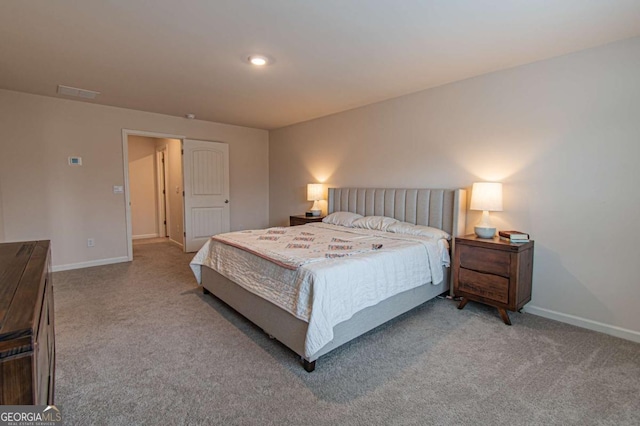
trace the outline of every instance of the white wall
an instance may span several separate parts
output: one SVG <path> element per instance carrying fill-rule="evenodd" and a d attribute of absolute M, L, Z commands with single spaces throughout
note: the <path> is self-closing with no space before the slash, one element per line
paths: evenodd
<path fill-rule="evenodd" d="M 227 142 L 230 147 L 231 226 L 233 230 L 263 227 L 268 224 L 268 131 L 98 105 L 88 103 L 0 90 L 0 174 L 5 240 L 52 239 L 52 264 L 59 269 L 119 260 L 127 257 L 127 245 L 124 194 L 113 194 L 113 185 L 124 185 L 122 142 L 122 129 L 128 129 L 179 135 L 195 139 Z M 67 156 L 83 156 L 83 167 L 67 166 Z M 95 247 L 87 248 L 88 237 L 95 238 Z"/>
<path fill-rule="evenodd" d="M 129 185 L 131 208 L 132 238 L 147 238 L 159 235 L 158 230 L 157 194 L 156 181 L 156 139 L 138 136 L 129 136 L 128 141 Z"/>
<path fill-rule="evenodd" d="M 478 77 L 270 132 L 270 225 L 284 225 L 290 214 L 300 214 L 310 207 L 303 192 L 306 183 L 324 181 L 335 186 L 386 187 L 469 187 L 474 181 L 497 180 L 504 182 L 504 212 L 492 214 L 500 229 L 513 228 L 529 232 L 535 240 L 533 299 L 528 310 L 640 341 L 640 317 L 637 306 L 640 295 L 637 237 L 640 233 L 640 169 L 637 165 L 640 152 L 640 37 L 614 44 Z M 472 226 L 478 217 L 474 212 L 468 224 Z"/>

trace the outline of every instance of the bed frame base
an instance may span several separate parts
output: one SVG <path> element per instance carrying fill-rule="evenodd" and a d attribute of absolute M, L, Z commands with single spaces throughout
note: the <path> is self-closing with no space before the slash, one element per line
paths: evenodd
<path fill-rule="evenodd" d="M 320 357 L 347 342 L 408 311 L 449 290 L 448 270 L 445 270 L 445 279 L 438 285 L 426 284 L 401 293 L 356 313 L 351 319 L 338 324 L 334 328 L 334 339 L 311 356 L 305 357 L 304 350 L 308 324 L 268 301 L 248 291 L 210 268 L 203 266 L 202 271 L 203 294 L 211 294 L 226 304 L 259 327 L 268 335 L 274 338 L 302 357 L 305 370 L 311 373 L 315 368 L 315 361 Z"/>

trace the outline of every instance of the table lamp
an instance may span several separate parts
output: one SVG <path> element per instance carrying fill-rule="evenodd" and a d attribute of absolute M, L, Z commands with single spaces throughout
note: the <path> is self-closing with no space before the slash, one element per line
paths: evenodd
<path fill-rule="evenodd" d="M 307 201 L 315 201 L 311 209 L 312 216 L 321 216 L 321 208 L 318 201 L 323 199 L 323 184 L 307 184 Z"/>
<path fill-rule="evenodd" d="M 489 211 L 503 211 L 502 194 L 502 183 L 490 182 L 477 182 L 473 183 L 470 210 L 476 210 L 483 211 L 482 217 L 479 223 L 474 228 L 476 235 L 480 238 L 493 238 L 496 232 L 496 228 L 491 223 L 489 215 Z"/>

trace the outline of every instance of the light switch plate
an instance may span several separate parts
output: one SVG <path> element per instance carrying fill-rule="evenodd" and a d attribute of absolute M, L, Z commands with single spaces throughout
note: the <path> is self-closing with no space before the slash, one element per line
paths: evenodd
<path fill-rule="evenodd" d="M 113 187 L 113 193 L 116 194 L 120 194 L 124 193 L 124 191 L 123 186 L 119 186 L 115 185 Z"/>

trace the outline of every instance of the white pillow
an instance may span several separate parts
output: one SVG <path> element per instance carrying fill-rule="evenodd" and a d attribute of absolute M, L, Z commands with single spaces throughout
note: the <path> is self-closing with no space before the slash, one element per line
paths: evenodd
<path fill-rule="evenodd" d="M 398 222 L 398 220 L 392 218 L 381 216 L 367 216 L 356 220 L 353 222 L 352 227 L 359 228 L 375 230 L 386 231 L 389 226 Z"/>
<path fill-rule="evenodd" d="M 335 212 L 325 217 L 322 221 L 324 223 L 335 225 L 348 227 L 352 227 L 352 223 L 356 220 L 364 216 L 354 213 L 348 212 L 340 212 Z"/>
<path fill-rule="evenodd" d="M 415 225 L 410 223 L 404 222 L 396 222 L 388 227 L 386 231 L 395 233 L 413 235 L 430 237 L 430 238 L 451 240 L 451 236 L 446 232 L 440 229 L 427 226 L 419 225 Z"/>

